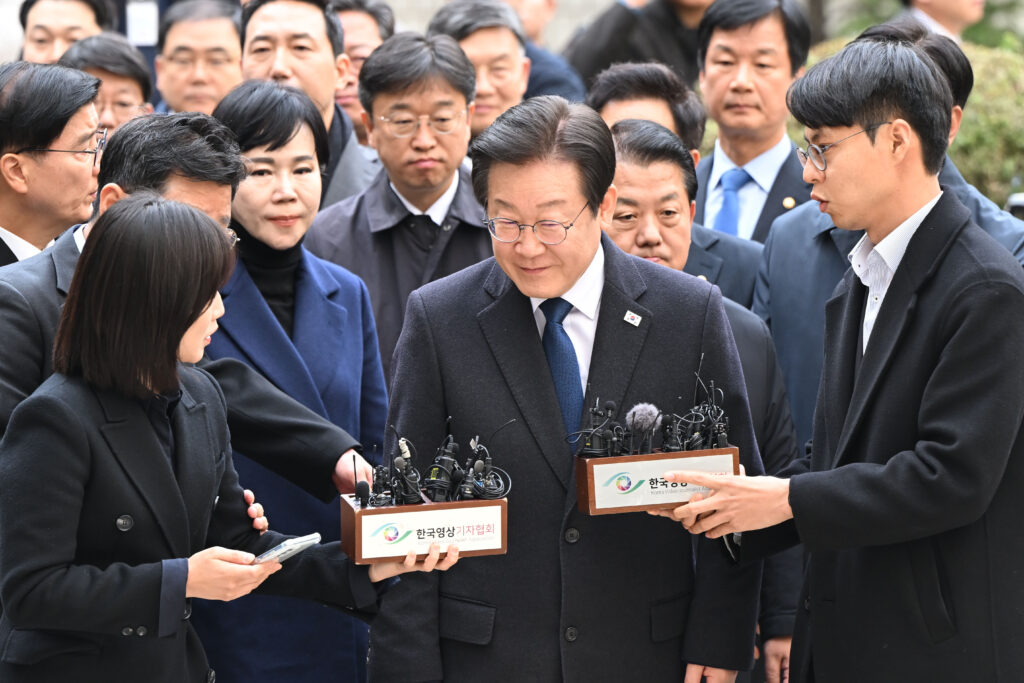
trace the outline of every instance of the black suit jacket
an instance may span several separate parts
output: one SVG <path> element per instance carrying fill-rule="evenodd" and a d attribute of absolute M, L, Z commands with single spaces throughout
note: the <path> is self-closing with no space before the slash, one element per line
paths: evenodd
<path fill-rule="evenodd" d="M 972 222 L 969 212 L 952 193 L 946 191 L 914 235 L 888 289 L 862 360 L 855 373 L 858 339 L 866 290 L 849 270 L 826 305 L 825 361 L 815 419 L 812 454 L 790 467 L 793 521 L 743 538 L 743 552 L 760 552 L 799 538 L 810 552 L 803 601 L 797 617 L 791 681 L 809 681 L 811 661 L 816 681 L 1016 681 L 1024 667 L 1024 584 L 1019 577 L 1024 551 L 1022 488 L 1024 484 L 1024 441 L 1020 437 L 1024 405 L 1024 365 L 1018 361 L 1024 342 L 1024 277 L 1016 260 Z"/>
<path fill-rule="evenodd" d="M 705 279 L 719 287 L 726 298 L 736 302 L 746 308 L 750 308 L 753 300 L 753 294 L 763 246 L 758 242 L 715 231 L 694 222 L 691 228 L 691 243 L 688 258 L 682 271 Z"/>
<path fill-rule="evenodd" d="M 6 266 L 10 264 L 17 263 L 18 260 L 14 253 L 2 239 L 0 239 L 0 267 Z"/>
<path fill-rule="evenodd" d="M 228 419 L 235 447 L 258 462 L 326 501 L 338 495 L 331 478 L 340 453 L 359 445 L 351 436 L 281 392 L 255 371 L 235 359 L 204 360 L 201 366 L 215 376 L 228 400 Z M 52 374 L 52 349 L 61 311 L 79 255 L 72 230 L 68 230 L 45 252 L 0 271 L 0 333 L 4 346 L 0 359 L 0 435 L 5 431 L 13 409 Z"/>
<path fill-rule="evenodd" d="M 474 558 L 441 575 L 406 575 L 382 605 L 379 626 L 371 631 L 371 679 L 382 681 L 477 681 L 628 680 L 640 671 L 651 680 L 681 680 L 684 661 L 735 669 L 750 667 L 759 573 L 730 564 L 720 544 L 701 539 L 696 564 L 691 541 L 676 523 L 640 513 L 589 517 L 577 511 L 573 466 L 559 407 L 529 299 L 519 292 L 493 258 L 413 292 L 397 352 L 389 421 L 418 447 L 417 467 L 424 468 L 445 435 L 446 418 L 451 415 L 456 440 L 465 443 L 475 434 L 486 435 L 513 417 L 517 419 L 488 445 L 495 462 L 511 474 L 507 555 Z M 693 397 L 695 372 L 704 353 L 701 375 L 723 389 L 733 437 L 747 466 L 761 472 L 738 360 L 717 288 L 689 276 L 625 254 L 604 237 L 605 278 L 585 405 L 611 400 L 624 408 L 646 400 L 668 411 Z M 640 317 L 637 327 L 623 319 L 629 311 Z"/>
<path fill-rule="evenodd" d="M 0 594 L 5 610 L 0 622 L 0 678 L 5 681 L 164 681 L 174 683 L 208 680 L 206 658 L 189 621 L 190 610 L 182 590 L 170 615 L 162 598 L 162 559 L 185 558 L 213 544 L 259 554 L 286 538 L 272 531 L 261 536 L 251 528 L 231 457 L 223 396 L 212 377 L 198 369 L 179 366 L 182 397 L 170 420 L 175 444 L 172 468 L 140 402 L 89 386 L 83 379 L 53 375 L 15 410 L 10 429 L 0 444 Z M 375 612 L 377 596 L 364 568 L 353 567 L 336 543 L 314 547 L 284 563 L 284 568 L 261 585 L 260 591 L 313 599 L 340 607 L 353 606 L 363 615 Z"/>
<path fill-rule="evenodd" d="M 803 170 L 794 152 L 787 156 L 777 175 L 768 195 L 751 237 L 753 241 L 764 243 L 774 220 L 783 213 L 809 200 L 812 187 L 801 178 Z M 713 155 L 709 154 L 697 166 L 698 189 L 696 197 L 696 210 L 694 221 L 703 224 L 705 205 L 709 189 L 707 185 L 713 168 Z M 796 146 L 791 143 L 791 147 L 794 151 Z"/>

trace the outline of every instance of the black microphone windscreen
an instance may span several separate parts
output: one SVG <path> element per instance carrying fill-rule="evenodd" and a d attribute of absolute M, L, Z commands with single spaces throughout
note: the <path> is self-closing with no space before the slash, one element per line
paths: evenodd
<path fill-rule="evenodd" d="M 400 469 L 404 469 L 406 465 L 406 462 L 404 458 L 398 455 L 394 460 L 394 464 L 396 468 Z"/>
<path fill-rule="evenodd" d="M 604 405 L 605 412 L 609 416 L 613 416 L 617 408 L 616 402 L 612 401 L 606 401 Z"/>
<path fill-rule="evenodd" d="M 473 467 L 475 474 L 479 474 L 483 472 L 485 466 L 482 460 L 476 460 Z"/>

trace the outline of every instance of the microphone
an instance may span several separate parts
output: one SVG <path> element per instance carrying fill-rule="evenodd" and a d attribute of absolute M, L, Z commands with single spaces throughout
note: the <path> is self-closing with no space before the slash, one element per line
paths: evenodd
<path fill-rule="evenodd" d="M 662 420 L 662 414 L 656 406 L 650 403 L 638 403 L 627 412 L 625 419 L 625 423 L 630 435 L 631 451 L 635 454 L 644 454 L 653 452 L 653 436 L 655 431 L 660 428 Z M 640 439 L 636 450 L 632 449 L 634 436 Z"/>
<path fill-rule="evenodd" d="M 368 482 L 364 481 L 358 481 L 355 486 L 355 494 L 360 504 L 360 508 L 367 508 L 369 503 L 370 489 Z"/>
<path fill-rule="evenodd" d="M 441 445 L 424 481 L 424 488 L 432 501 L 437 502 L 452 500 L 452 493 L 456 487 L 456 472 L 459 472 L 459 482 L 463 478 L 464 474 L 459 466 L 457 459 L 459 444 L 455 442 L 453 437 L 449 434 Z"/>

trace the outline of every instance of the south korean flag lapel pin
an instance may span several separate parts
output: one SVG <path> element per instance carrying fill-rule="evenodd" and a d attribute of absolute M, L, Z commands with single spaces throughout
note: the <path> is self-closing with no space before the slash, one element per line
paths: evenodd
<path fill-rule="evenodd" d="M 630 324 L 635 327 L 639 327 L 642 317 L 636 313 L 628 310 L 624 317 L 624 321 Z"/>

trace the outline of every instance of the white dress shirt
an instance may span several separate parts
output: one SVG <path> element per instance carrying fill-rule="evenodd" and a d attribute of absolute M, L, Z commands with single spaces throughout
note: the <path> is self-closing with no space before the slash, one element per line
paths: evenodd
<path fill-rule="evenodd" d="M 560 297 L 574 306 L 563 320 L 563 325 L 573 345 L 580 371 L 582 388 L 585 397 L 589 375 L 589 370 L 597 328 L 598 316 L 605 276 L 603 247 L 599 245 L 594 257 L 588 267 L 574 285 Z M 544 313 L 539 307 L 547 299 L 530 297 L 539 335 L 543 338 L 546 321 Z"/>
<path fill-rule="evenodd" d="M 793 154 L 792 143 L 784 133 L 778 143 L 743 166 L 753 179 L 738 190 L 739 210 L 737 225 L 737 236 L 747 239 L 751 238 L 766 201 L 768 195 L 782 166 L 789 155 Z M 715 220 L 722 206 L 724 191 L 720 181 L 723 174 L 737 166 L 721 148 L 720 142 L 716 138 L 711 171 L 708 180 L 708 189 L 705 201 L 704 226 L 713 229 Z"/>
<path fill-rule="evenodd" d="M 445 191 L 426 211 L 422 211 L 417 208 L 403 196 L 390 181 L 389 184 L 404 206 L 414 215 L 426 215 L 431 218 L 435 225 L 442 226 L 455 197 L 459 182 L 459 173 L 456 171 L 453 175 L 452 181 L 449 187 Z"/>
<path fill-rule="evenodd" d="M 866 351 L 867 345 L 881 306 L 894 275 L 904 255 L 910 241 L 923 221 L 942 195 L 942 191 L 875 245 L 870 241 L 865 233 L 848 255 L 854 272 L 868 290 L 862 329 L 863 342 L 862 353 Z"/>
<path fill-rule="evenodd" d="M 4 242 L 14 255 L 18 261 L 22 261 L 43 251 L 19 236 L 1 227 L 0 228 L 0 239 Z"/>

